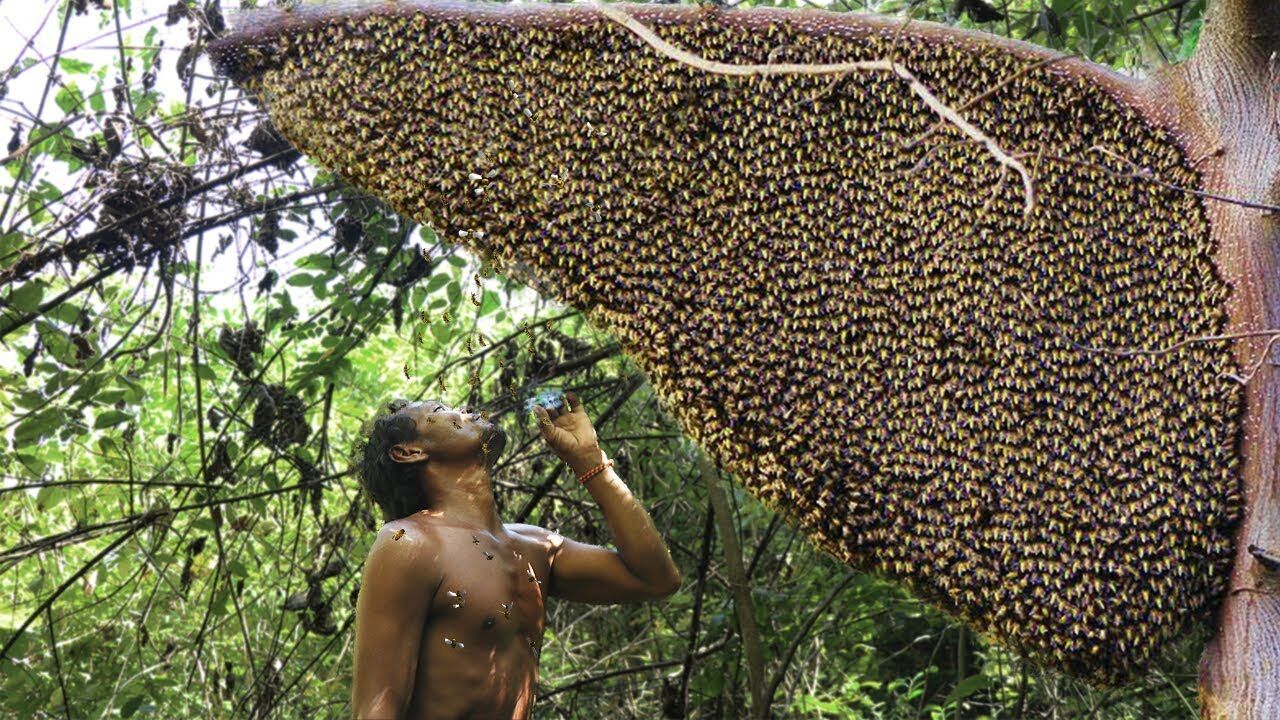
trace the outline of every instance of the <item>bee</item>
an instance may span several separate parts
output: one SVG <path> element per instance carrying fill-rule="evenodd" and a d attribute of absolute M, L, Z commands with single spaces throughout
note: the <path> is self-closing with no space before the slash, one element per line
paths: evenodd
<path fill-rule="evenodd" d="M 503 614 L 506 619 L 510 619 L 513 602 L 509 601 L 510 602 L 501 603 L 500 606 L 502 609 Z"/>
<path fill-rule="evenodd" d="M 446 324 L 451 323 L 452 319 L 450 311 L 447 309 L 442 312 L 442 319 Z"/>
<path fill-rule="evenodd" d="M 409 369 L 407 361 L 403 366 L 403 373 L 406 379 L 407 380 L 411 379 Z"/>
<path fill-rule="evenodd" d="M 438 386 L 441 393 L 446 392 L 445 382 L 442 375 L 438 380 Z"/>
<path fill-rule="evenodd" d="M 474 346 L 472 338 L 468 337 L 464 345 L 465 351 L 469 354 L 474 351 Z"/>
<path fill-rule="evenodd" d="M 422 258 L 425 262 L 430 263 L 432 259 L 429 248 L 424 246 L 420 252 Z"/>
<path fill-rule="evenodd" d="M 405 530 L 402 528 L 397 531 L 393 537 L 393 540 L 397 541 L 405 534 Z"/>
<path fill-rule="evenodd" d="M 452 606 L 455 609 L 459 609 L 465 606 L 467 591 L 448 591 L 446 594 L 448 598 L 455 600 Z"/>
<path fill-rule="evenodd" d="M 429 323 L 430 319 L 428 313 L 424 310 L 420 310 L 419 315 L 420 321 L 425 324 Z"/>
<path fill-rule="evenodd" d="M 472 541 L 474 545 L 479 545 L 480 541 L 478 537 L 474 534 L 472 534 L 471 537 Z"/>
<path fill-rule="evenodd" d="M 495 557 L 495 555 L 486 551 L 482 550 L 482 554 L 485 556 L 486 560 L 492 561 Z"/>
<path fill-rule="evenodd" d="M 527 567 L 527 575 L 529 583 L 536 583 L 541 586 L 541 580 L 538 579 L 530 563 Z"/>
<path fill-rule="evenodd" d="M 452 648 L 461 649 L 465 648 L 465 644 L 455 639 L 444 638 L 444 643 Z"/>
<path fill-rule="evenodd" d="M 481 281 L 480 274 L 477 272 L 473 274 L 473 279 L 477 287 L 482 287 L 482 283 Z"/>

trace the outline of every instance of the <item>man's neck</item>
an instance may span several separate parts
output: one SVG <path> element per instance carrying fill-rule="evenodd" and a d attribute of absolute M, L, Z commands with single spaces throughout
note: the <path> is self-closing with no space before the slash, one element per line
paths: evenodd
<path fill-rule="evenodd" d="M 428 469 L 423 481 L 430 501 L 429 510 L 454 523 L 485 529 L 495 533 L 501 530 L 503 525 L 496 512 L 489 469 L 482 464 L 472 463 L 462 466 L 439 465 Z"/>

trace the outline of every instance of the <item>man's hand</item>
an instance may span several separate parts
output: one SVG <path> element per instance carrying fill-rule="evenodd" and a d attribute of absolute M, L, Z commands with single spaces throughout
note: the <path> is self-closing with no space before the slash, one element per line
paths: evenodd
<path fill-rule="evenodd" d="M 587 481 L 587 489 L 598 503 L 613 536 L 617 550 L 575 542 L 540 528 L 527 528 L 531 532 L 539 532 L 545 535 L 551 558 L 551 595 L 576 601 L 594 603 L 632 602 L 669 596 L 680 586 L 680 575 L 660 534 L 646 511 L 615 472 L 607 468 Z M 559 411 L 536 406 L 533 412 L 539 421 L 542 435 L 553 452 L 571 467 L 579 476 L 605 462 L 606 457 L 599 445 L 596 433 L 576 392 L 565 393 L 568 409 Z"/>
<path fill-rule="evenodd" d="M 540 405 L 535 406 L 533 412 L 539 423 L 542 436 L 554 454 L 567 464 L 579 475 L 601 464 L 604 460 L 603 452 L 599 446 L 596 432 L 584 409 L 581 401 L 574 391 L 565 392 L 567 409 L 548 409 Z"/>

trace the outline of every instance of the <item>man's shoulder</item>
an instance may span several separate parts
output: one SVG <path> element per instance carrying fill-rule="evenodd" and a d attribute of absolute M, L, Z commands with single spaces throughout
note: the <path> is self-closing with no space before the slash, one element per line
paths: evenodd
<path fill-rule="evenodd" d="M 438 527 L 422 518 L 411 516 L 386 522 L 379 530 L 370 551 L 370 557 L 384 557 L 398 565 L 409 566 L 428 561 L 433 552 L 445 545 L 445 540 Z"/>
<path fill-rule="evenodd" d="M 539 545 L 551 552 L 557 551 L 563 543 L 564 539 L 557 531 L 538 526 L 520 523 L 505 523 L 504 527 L 508 533 L 527 542 Z"/>

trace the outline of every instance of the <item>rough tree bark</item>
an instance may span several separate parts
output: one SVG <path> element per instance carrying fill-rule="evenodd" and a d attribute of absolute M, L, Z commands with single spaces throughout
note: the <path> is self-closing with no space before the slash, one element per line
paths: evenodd
<path fill-rule="evenodd" d="M 1211 4 L 1200 47 L 1192 60 L 1155 78 L 1152 89 L 1174 99 L 1209 177 L 1205 188 L 1220 194 L 1273 204 L 1280 201 L 1280 4 L 1272 0 L 1223 0 Z M 1203 653 L 1200 670 L 1201 717 L 1208 719 L 1261 720 L 1280 717 L 1280 603 L 1273 573 L 1264 568 L 1248 550 L 1250 544 L 1269 550 L 1280 549 L 1280 492 L 1277 462 L 1277 431 L 1280 426 L 1280 377 L 1268 360 L 1247 386 L 1245 426 L 1240 446 L 1246 511 L 1237 536 L 1236 556 L 1228 594 L 1222 605 L 1216 637 Z M 1215 262 L 1234 288 L 1229 308 L 1231 333 L 1280 328 L 1280 226 L 1277 214 L 1219 202 L 1207 204 L 1219 243 Z M 1269 337 L 1241 340 L 1236 348 L 1238 364 L 1247 368 L 1271 350 Z"/>

